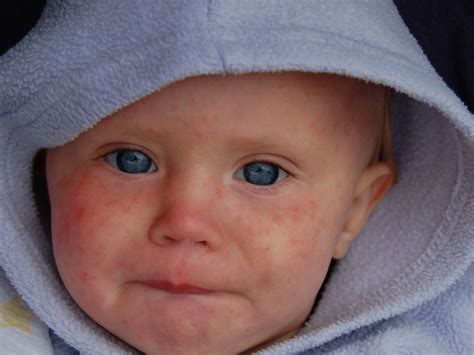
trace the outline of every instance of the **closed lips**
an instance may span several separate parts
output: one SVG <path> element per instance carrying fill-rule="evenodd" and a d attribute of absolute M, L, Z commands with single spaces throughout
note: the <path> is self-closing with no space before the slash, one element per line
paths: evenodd
<path fill-rule="evenodd" d="M 186 283 L 174 284 L 168 281 L 158 280 L 150 280 L 143 282 L 148 286 L 153 288 L 162 290 L 167 292 L 179 294 L 207 294 L 213 292 L 213 291 L 189 284 Z"/>

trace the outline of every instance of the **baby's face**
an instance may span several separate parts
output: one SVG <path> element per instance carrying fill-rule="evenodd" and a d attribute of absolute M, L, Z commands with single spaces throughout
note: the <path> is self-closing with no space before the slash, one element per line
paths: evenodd
<path fill-rule="evenodd" d="M 368 114 L 359 107 L 358 86 L 353 80 L 324 75 L 287 73 L 216 77 L 195 77 L 174 84 L 114 114 L 67 145 L 48 152 L 47 173 L 52 212 L 52 232 L 55 259 L 65 286 L 82 309 L 101 325 L 136 348 L 147 353 L 219 354 L 236 353 L 287 336 L 299 328 L 308 315 L 347 222 L 364 165 L 370 154 L 370 121 L 361 117 Z"/>

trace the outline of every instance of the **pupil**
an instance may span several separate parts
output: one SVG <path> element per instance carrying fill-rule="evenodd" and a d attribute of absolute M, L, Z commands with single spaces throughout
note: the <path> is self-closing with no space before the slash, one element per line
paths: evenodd
<path fill-rule="evenodd" d="M 243 169 L 244 175 L 246 181 L 252 184 L 259 185 L 270 185 L 274 183 L 277 179 L 279 174 L 279 169 L 276 165 L 267 163 L 259 162 L 248 163 Z"/>
<path fill-rule="evenodd" d="M 147 172 L 149 170 L 152 163 L 150 158 L 145 154 L 139 151 L 129 150 L 125 150 L 117 153 L 117 165 L 120 170 L 127 173 L 135 174 Z"/>

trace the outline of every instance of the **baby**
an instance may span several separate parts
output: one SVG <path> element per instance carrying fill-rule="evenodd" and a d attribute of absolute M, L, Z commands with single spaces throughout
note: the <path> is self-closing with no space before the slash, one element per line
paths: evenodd
<path fill-rule="evenodd" d="M 289 72 L 217 76 L 195 76 L 174 83 L 109 116 L 68 144 L 47 151 L 47 179 L 51 208 L 52 237 L 55 261 L 64 285 L 81 308 L 107 330 L 142 352 L 184 354 L 233 354 L 257 349 L 295 335 L 308 317 L 332 259 L 342 259 L 362 229 L 372 210 L 392 185 L 395 173 L 387 138 L 387 95 L 384 87 L 337 75 Z"/>
<path fill-rule="evenodd" d="M 474 259 L 474 120 L 458 98 L 437 75 L 391 1 L 181 1 L 177 0 L 79 1 L 48 1 L 37 24 L 23 40 L 0 57 L 0 353 L 64 355 L 64 345 L 82 354 L 231 354 L 258 351 L 262 354 L 472 354 Z M 388 137 L 389 110 L 398 179 L 394 187 L 395 170 Z M 339 259 L 328 283 L 327 267 Z M 41 215 L 50 227 L 50 234 L 41 229 Z"/>

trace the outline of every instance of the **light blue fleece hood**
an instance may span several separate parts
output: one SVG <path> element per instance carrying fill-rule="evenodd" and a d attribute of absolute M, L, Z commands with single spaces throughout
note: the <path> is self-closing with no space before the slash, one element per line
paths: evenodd
<path fill-rule="evenodd" d="M 48 3 L 37 25 L 20 43 L 0 58 L 0 265 L 11 284 L 40 320 L 73 347 L 87 354 L 125 353 L 134 351 L 97 325 L 79 310 L 61 283 L 55 271 L 50 242 L 41 228 L 32 191 L 32 160 L 38 149 L 58 146 L 70 141 L 111 113 L 175 81 L 198 74 L 233 74 L 253 72 L 298 71 L 338 73 L 393 87 L 392 108 L 393 141 L 399 181 L 372 216 L 362 234 L 338 266 L 316 311 L 298 335 L 261 351 L 266 354 L 315 353 L 347 354 L 372 353 L 473 353 L 474 316 L 473 295 L 474 219 L 474 118 L 436 73 L 400 18 L 394 5 L 388 1 L 267 1 L 245 0 L 234 1 L 172 0 L 165 1 L 57 0 Z"/>

